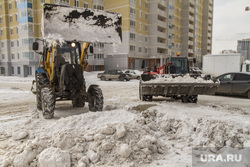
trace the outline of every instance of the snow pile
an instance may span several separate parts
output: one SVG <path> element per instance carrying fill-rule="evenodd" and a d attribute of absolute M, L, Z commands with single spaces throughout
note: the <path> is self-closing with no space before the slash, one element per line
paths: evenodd
<path fill-rule="evenodd" d="M 43 35 L 47 42 L 51 43 L 56 40 L 59 40 L 60 42 L 67 41 L 72 41 L 74 40 L 79 41 L 92 42 L 115 43 L 121 43 L 121 14 L 117 13 L 108 12 L 100 10 L 94 10 L 90 9 L 60 6 L 53 6 L 46 4 L 43 15 L 43 24 L 42 29 Z"/>
<path fill-rule="evenodd" d="M 41 118 L 30 120 L 17 131 L 23 130 L 19 135 L 14 129 L 13 133 L 13 139 L 18 140 L 6 149 L 11 150 L 3 156 L 1 164 L 7 165 L 24 166 L 70 166 L 77 167 L 98 166 L 142 166 L 173 152 L 177 147 L 172 143 L 178 141 L 183 147 L 194 147 L 196 146 L 224 148 L 225 146 L 243 148 L 245 143 L 249 142 L 250 138 L 249 131 L 249 127 L 237 127 L 222 121 L 218 121 L 201 118 L 188 119 L 184 118 L 173 118 L 164 112 L 157 111 L 157 105 L 144 110 L 138 110 L 137 106 L 129 108 L 127 111 L 121 110 L 107 111 L 96 113 L 88 113 L 76 116 L 72 116 L 56 120 L 48 120 L 46 124 Z M 2 131 L 1 134 L 9 133 Z M 29 132 L 28 136 L 25 132 Z"/>
<path fill-rule="evenodd" d="M 172 75 L 157 75 L 155 79 L 152 79 L 148 81 L 144 81 L 147 83 L 162 83 L 166 82 L 173 83 L 214 83 L 213 80 L 206 80 L 201 77 L 197 77 L 197 78 L 192 77 L 188 74 L 187 74 L 183 76 L 178 76 L 176 77 Z"/>

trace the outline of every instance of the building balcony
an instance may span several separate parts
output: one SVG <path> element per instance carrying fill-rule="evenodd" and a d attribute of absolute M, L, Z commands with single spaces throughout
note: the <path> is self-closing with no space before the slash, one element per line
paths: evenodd
<path fill-rule="evenodd" d="M 194 33 L 189 32 L 188 35 L 189 37 L 193 38 L 194 37 Z"/>
<path fill-rule="evenodd" d="M 193 46 L 194 44 L 194 42 L 192 41 L 188 41 L 188 45 L 189 45 Z"/>
<path fill-rule="evenodd" d="M 212 15 L 209 11 L 208 16 L 210 18 L 212 18 Z"/>
<path fill-rule="evenodd" d="M 208 33 L 208 37 L 212 37 L 212 34 L 210 33 Z"/>
<path fill-rule="evenodd" d="M 190 5 L 195 6 L 195 4 L 194 0 L 189 0 L 190 4 Z"/>
<path fill-rule="evenodd" d="M 167 22 L 161 21 L 162 20 L 157 20 L 157 24 L 165 28 L 166 26 L 167 28 Z"/>
<path fill-rule="evenodd" d="M 194 30 L 194 25 L 190 24 L 189 25 L 189 29 Z"/>
<path fill-rule="evenodd" d="M 207 46 L 207 50 L 211 50 L 211 46 Z"/>
<path fill-rule="evenodd" d="M 190 19 L 193 23 L 194 21 L 194 17 L 190 15 L 189 16 L 189 21 Z"/>
<path fill-rule="evenodd" d="M 213 0 L 209 0 L 209 4 L 212 5 L 213 5 Z"/>
<path fill-rule="evenodd" d="M 157 31 L 157 36 L 162 38 L 166 39 L 167 35 L 165 32 Z"/>
<path fill-rule="evenodd" d="M 209 5 L 208 9 L 210 9 L 208 10 L 212 12 L 213 10 L 212 6 Z"/>
<path fill-rule="evenodd" d="M 167 49 L 167 44 L 163 42 L 157 42 L 157 47 Z"/>
<path fill-rule="evenodd" d="M 168 7 L 167 1 L 165 0 L 158 0 L 158 3 L 166 7 L 167 5 Z"/>
<path fill-rule="evenodd" d="M 193 49 L 188 49 L 188 53 L 194 53 Z"/>
<path fill-rule="evenodd" d="M 210 19 L 208 19 L 208 24 L 212 25 L 210 24 L 212 24 L 212 20 Z"/>
<path fill-rule="evenodd" d="M 208 31 L 212 32 L 210 31 L 212 31 L 212 27 L 210 26 L 208 26 Z"/>
<path fill-rule="evenodd" d="M 160 9 L 157 9 L 157 14 L 162 16 L 165 17 L 166 17 L 167 13 L 164 11 Z"/>
<path fill-rule="evenodd" d="M 190 7 L 189 8 L 189 12 L 193 14 L 194 14 L 194 8 Z"/>
<path fill-rule="evenodd" d="M 207 43 L 211 44 L 211 39 L 210 41 L 208 38 Z"/>

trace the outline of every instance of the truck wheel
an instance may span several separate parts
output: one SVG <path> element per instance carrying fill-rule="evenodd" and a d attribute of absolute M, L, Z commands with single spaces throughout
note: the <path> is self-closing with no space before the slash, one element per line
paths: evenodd
<path fill-rule="evenodd" d="M 85 105 L 85 99 L 82 97 L 78 97 L 80 98 L 74 99 L 72 101 L 73 107 L 84 107 Z"/>
<path fill-rule="evenodd" d="M 119 78 L 117 78 L 121 81 L 124 81 L 125 78 L 123 76 L 119 76 Z"/>
<path fill-rule="evenodd" d="M 102 75 L 101 80 L 105 81 L 107 79 L 103 76 Z"/>
<path fill-rule="evenodd" d="M 45 87 L 43 89 L 42 87 L 41 94 L 42 108 L 42 112 L 45 119 L 49 119 L 53 118 L 54 114 L 55 105 L 56 99 L 54 93 L 53 93 L 51 88 Z"/>
<path fill-rule="evenodd" d="M 140 80 L 140 76 L 139 77 L 138 75 L 137 80 Z"/>
<path fill-rule="evenodd" d="M 198 99 L 198 95 L 194 95 L 188 96 L 189 95 L 185 95 L 181 96 L 181 99 L 183 103 L 197 103 Z"/>
<path fill-rule="evenodd" d="M 247 93 L 247 96 L 250 100 L 250 89 Z"/>
<path fill-rule="evenodd" d="M 98 111 L 102 111 L 103 107 L 103 97 L 102 90 L 97 86 L 91 86 L 88 91 L 89 97 L 89 110 L 94 112 Z"/>
<path fill-rule="evenodd" d="M 37 109 L 42 110 L 41 94 L 41 90 L 44 86 L 49 84 L 49 80 L 47 79 L 46 75 L 42 74 L 36 74 L 36 99 Z"/>
<path fill-rule="evenodd" d="M 152 101 L 153 98 L 152 95 L 143 95 L 143 101 Z"/>

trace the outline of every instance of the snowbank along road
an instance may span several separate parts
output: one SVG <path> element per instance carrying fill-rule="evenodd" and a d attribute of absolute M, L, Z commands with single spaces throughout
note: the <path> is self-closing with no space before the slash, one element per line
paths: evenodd
<path fill-rule="evenodd" d="M 33 78 L 0 77 L 0 166 L 10 166 L 25 167 L 29 166 L 52 167 L 70 167 L 105 166 L 129 166 L 133 167 L 142 166 L 192 166 L 192 147 L 217 147 L 213 152 L 219 151 L 221 148 L 230 147 L 243 149 L 250 146 L 250 106 L 249 99 L 233 97 L 213 96 L 199 96 L 198 104 L 186 104 L 168 99 L 159 97 L 150 102 L 143 102 L 139 100 L 139 80 L 132 80 L 128 82 L 112 81 L 101 81 L 96 77 L 97 73 L 85 73 L 87 85 L 94 83 L 99 84 L 104 94 L 104 110 L 101 112 L 88 112 L 87 102 L 84 108 L 73 108 L 71 101 L 57 102 L 55 112 L 55 118 L 49 120 L 45 120 L 36 109 L 35 101 L 36 97 L 31 93 L 30 89 Z M 240 165 L 249 164 L 249 160 L 240 162 Z"/>

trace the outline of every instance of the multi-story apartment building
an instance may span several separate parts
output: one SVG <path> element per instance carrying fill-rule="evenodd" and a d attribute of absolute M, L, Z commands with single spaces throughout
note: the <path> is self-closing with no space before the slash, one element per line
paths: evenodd
<path fill-rule="evenodd" d="M 237 51 L 239 53 L 243 56 L 244 56 L 245 60 L 250 60 L 250 38 L 248 39 L 246 39 L 238 40 Z"/>
<path fill-rule="evenodd" d="M 35 68 L 37 67 L 40 56 L 32 51 L 32 42 L 38 38 L 42 39 L 41 28 L 41 23 L 42 3 L 62 4 L 72 6 L 90 8 L 122 13 L 122 44 L 110 44 L 94 43 L 94 53 L 88 55 L 89 71 L 98 70 L 104 70 L 104 64 L 106 69 L 115 68 L 124 69 L 128 68 L 135 69 L 139 69 L 143 63 L 147 67 L 159 66 L 165 63 L 168 56 L 174 56 L 179 52 L 181 56 L 189 57 L 191 65 L 193 58 L 197 58 L 197 66 L 201 66 L 202 55 L 211 54 L 213 9 L 213 0 L 121 0 L 29 0 L 0 0 L 0 28 L 1 32 L 0 37 L 1 41 L 0 48 L 0 75 L 14 75 L 25 76 L 34 75 Z M 42 41 L 39 45 L 42 46 Z"/>

